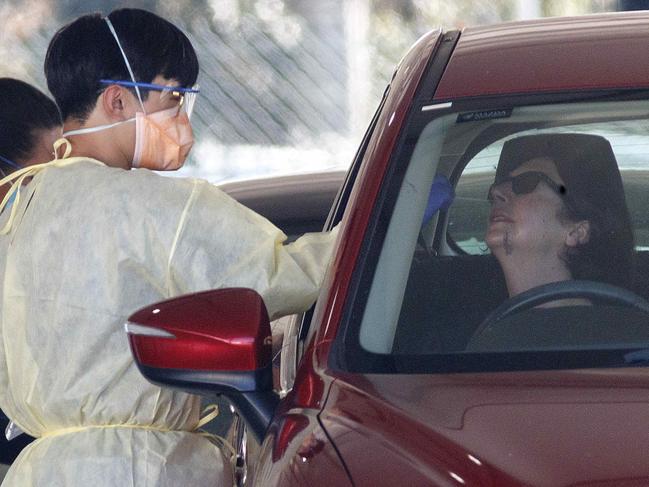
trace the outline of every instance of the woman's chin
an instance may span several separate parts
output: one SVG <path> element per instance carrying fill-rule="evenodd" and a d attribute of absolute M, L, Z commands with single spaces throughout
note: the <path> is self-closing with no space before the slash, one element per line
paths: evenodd
<path fill-rule="evenodd" d="M 502 232 L 495 230 L 489 229 L 485 236 L 485 243 L 492 253 L 499 247 L 502 247 L 503 243 L 504 236 Z"/>
<path fill-rule="evenodd" d="M 502 232 L 488 232 L 485 237 L 485 242 L 491 253 L 494 256 L 500 261 L 502 262 L 502 259 L 507 257 L 512 251 L 508 252 L 506 247 L 505 236 Z"/>

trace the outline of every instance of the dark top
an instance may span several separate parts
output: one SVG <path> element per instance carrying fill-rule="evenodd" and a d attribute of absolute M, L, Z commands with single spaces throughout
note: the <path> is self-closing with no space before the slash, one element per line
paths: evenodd
<path fill-rule="evenodd" d="M 603 348 L 628 348 L 649 345 L 649 314 L 632 308 L 616 306 L 590 306 L 586 305 L 545 308 L 534 308 L 520 312 L 498 321 L 470 338 L 466 351 L 475 352 L 548 350 Z"/>

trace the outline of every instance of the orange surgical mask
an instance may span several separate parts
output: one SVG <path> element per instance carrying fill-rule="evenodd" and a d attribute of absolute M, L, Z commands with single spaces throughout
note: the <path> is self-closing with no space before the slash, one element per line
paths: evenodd
<path fill-rule="evenodd" d="M 175 170 L 181 168 L 194 142 L 193 133 L 187 113 L 183 109 L 179 111 L 177 107 L 148 114 L 141 112 L 136 112 L 136 141 L 132 166 L 157 170 Z"/>

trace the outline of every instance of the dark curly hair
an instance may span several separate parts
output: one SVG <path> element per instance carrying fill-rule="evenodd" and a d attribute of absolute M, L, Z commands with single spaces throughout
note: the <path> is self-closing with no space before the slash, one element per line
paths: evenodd
<path fill-rule="evenodd" d="M 40 130 L 49 130 L 62 125 L 60 114 L 54 101 L 38 89 L 23 81 L 11 78 L 0 78 L 0 137 L 0 156 L 16 163 L 29 159 L 32 154 Z M 14 168 L 0 160 L 0 169 L 5 173 L 13 172 Z"/>

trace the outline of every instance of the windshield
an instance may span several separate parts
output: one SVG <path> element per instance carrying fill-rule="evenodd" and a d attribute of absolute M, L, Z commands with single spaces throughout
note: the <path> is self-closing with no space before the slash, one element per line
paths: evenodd
<path fill-rule="evenodd" d="M 465 371 L 552 368 L 569 362 L 571 367 L 611 365 L 610 350 L 622 351 L 614 357 L 643 356 L 642 350 L 649 347 L 649 208 L 649 102 L 627 101 L 526 106 L 495 110 L 448 112 L 423 123 L 408 155 L 402 178 L 393 178 L 392 205 L 386 205 L 382 217 L 390 222 L 373 243 L 377 257 L 356 340 L 363 353 L 383 355 L 406 365 L 409 357 L 427 357 L 416 370 Z"/>

